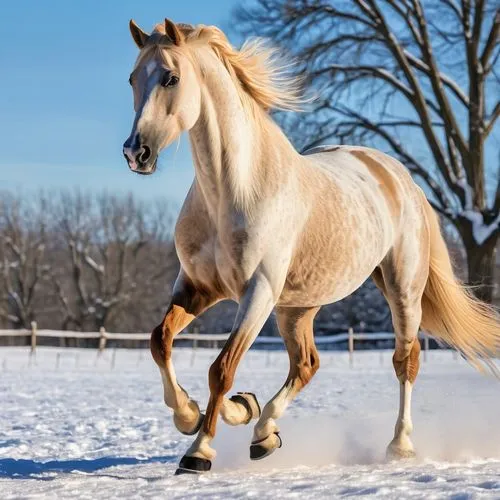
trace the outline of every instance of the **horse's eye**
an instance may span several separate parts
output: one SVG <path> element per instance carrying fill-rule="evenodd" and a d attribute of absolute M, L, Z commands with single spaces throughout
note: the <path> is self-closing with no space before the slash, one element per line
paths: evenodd
<path fill-rule="evenodd" d="M 162 80 L 162 86 L 167 87 L 172 87 L 178 84 L 179 80 L 179 77 L 173 74 L 169 73 L 165 73 Z"/>

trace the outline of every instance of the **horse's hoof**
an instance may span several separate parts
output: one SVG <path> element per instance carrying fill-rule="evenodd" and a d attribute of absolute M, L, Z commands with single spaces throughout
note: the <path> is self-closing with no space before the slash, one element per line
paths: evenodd
<path fill-rule="evenodd" d="M 386 451 L 386 458 L 388 461 L 392 461 L 412 459 L 416 457 L 416 452 L 412 449 L 407 449 L 399 447 L 396 445 L 390 444 Z"/>
<path fill-rule="evenodd" d="M 247 413 L 247 418 L 241 423 L 246 425 L 253 419 L 259 418 L 261 414 L 261 409 L 255 394 L 247 392 L 239 392 L 230 398 L 230 401 L 240 404 L 246 409 Z"/>
<path fill-rule="evenodd" d="M 201 474 L 210 471 L 211 467 L 211 461 L 207 459 L 197 457 L 183 456 L 180 462 L 177 471 L 176 469 L 175 475 L 188 474 Z"/>
<path fill-rule="evenodd" d="M 200 410 L 198 405 L 196 401 L 191 400 L 190 403 L 194 405 L 198 414 L 198 418 L 195 424 L 190 428 L 186 428 L 185 421 L 181 420 L 174 412 L 174 423 L 177 429 L 184 435 L 191 436 L 197 433 L 200 429 L 202 425 L 205 416 Z"/>
<path fill-rule="evenodd" d="M 264 458 L 270 455 L 277 449 L 282 447 L 282 441 L 280 436 L 278 432 L 276 432 L 261 440 L 252 443 L 250 447 L 250 456 L 251 460 L 259 460 Z"/>

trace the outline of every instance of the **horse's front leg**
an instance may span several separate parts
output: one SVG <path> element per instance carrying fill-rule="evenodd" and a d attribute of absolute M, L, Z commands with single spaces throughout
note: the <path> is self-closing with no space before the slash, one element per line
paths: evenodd
<path fill-rule="evenodd" d="M 222 411 L 225 400 L 224 396 L 232 387 L 236 369 L 242 357 L 252 344 L 272 310 L 275 302 L 271 285 L 264 275 L 259 274 L 252 277 L 241 300 L 236 319 L 230 337 L 209 370 L 209 376 L 210 396 L 203 425 L 194 442 L 180 462 L 177 473 L 194 472 L 205 472 L 211 469 L 211 462 L 215 456 L 215 450 L 209 446 L 215 435 L 218 414 Z"/>
<path fill-rule="evenodd" d="M 307 308 L 285 307 L 278 307 L 276 312 L 280 333 L 284 340 L 289 355 L 290 365 L 289 374 L 284 384 L 278 393 L 265 405 L 259 420 L 255 426 L 253 438 L 250 448 L 250 459 L 255 460 L 261 459 L 269 455 L 276 449 L 281 446 L 281 439 L 276 421 L 283 413 L 288 405 L 311 379 L 319 368 L 319 356 L 315 346 L 313 332 L 313 320 L 320 307 Z"/>
<path fill-rule="evenodd" d="M 164 391 L 164 402 L 174 411 L 174 423 L 178 430 L 184 434 L 189 435 L 195 434 L 199 429 L 203 420 L 203 416 L 196 401 L 192 400 L 184 389 L 179 385 L 171 358 L 173 341 L 175 336 L 186 327 L 200 314 L 219 299 L 213 294 L 199 290 L 181 274 L 176 282 L 172 299 L 162 323 L 155 328 L 152 333 L 150 346 L 153 357 L 160 370 Z"/>

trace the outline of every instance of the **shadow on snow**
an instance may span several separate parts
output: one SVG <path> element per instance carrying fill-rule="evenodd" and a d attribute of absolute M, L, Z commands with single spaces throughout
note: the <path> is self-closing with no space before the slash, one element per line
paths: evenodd
<path fill-rule="evenodd" d="M 0 458 L 0 478 L 23 479 L 54 480 L 56 475 L 44 476 L 46 474 L 79 472 L 77 473 L 92 473 L 107 468 L 124 465 L 127 466 L 157 463 L 170 463 L 175 461 L 178 457 L 174 455 L 168 456 L 160 456 L 143 459 L 131 457 L 103 457 L 95 459 L 86 459 L 56 460 L 44 462 L 26 459 Z"/>

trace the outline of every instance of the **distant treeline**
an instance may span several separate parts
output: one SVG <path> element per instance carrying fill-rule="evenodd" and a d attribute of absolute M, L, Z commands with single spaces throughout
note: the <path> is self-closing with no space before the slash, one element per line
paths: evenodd
<path fill-rule="evenodd" d="M 168 203 L 162 200 L 141 201 L 129 194 L 125 196 L 111 194 L 74 191 L 29 193 L 2 191 L 0 195 L 0 328 L 29 328 L 31 321 L 37 321 L 39 329 L 98 331 L 101 325 L 111 332 L 148 332 L 162 320 L 179 266 L 173 239 L 176 212 Z M 353 295 L 336 304 L 324 307 L 316 317 L 316 334 L 346 332 L 350 326 L 357 331 L 392 331 L 390 314 L 385 301 L 372 282 L 368 282 Z M 220 333 L 230 331 L 237 305 L 227 301 L 219 304 L 195 321 L 190 329 L 202 332 Z M 275 322 L 272 315 L 263 330 L 266 335 L 278 335 Z"/>

